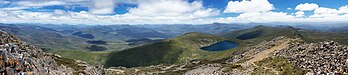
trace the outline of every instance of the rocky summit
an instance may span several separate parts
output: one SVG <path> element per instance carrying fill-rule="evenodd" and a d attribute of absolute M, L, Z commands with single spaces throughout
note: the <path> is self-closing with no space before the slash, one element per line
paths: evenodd
<path fill-rule="evenodd" d="M 278 56 L 282 56 L 288 58 L 288 61 L 294 63 L 295 66 L 298 66 L 305 69 L 309 71 L 308 74 L 348 74 L 348 56 L 347 51 L 348 53 L 348 47 L 343 45 L 338 44 L 337 42 L 331 41 L 327 41 L 325 42 L 315 43 L 303 44 L 297 43 L 293 43 L 288 47 L 282 50 L 275 55 Z"/>
<path fill-rule="evenodd" d="M 96 69 L 96 67 L 92 67 L 84 63 L 76 64 L 80 65 L 76 67 L 81 67 L 81 70 L 72 68 L 73 67 L 67 66 L 63 66 L 65 65 L 58 61 L 63 59 L 59 56 L 59 55 L 47 53 L 44 52 L 40 49 L 34 46 L 29 45 L 17 38 L 13 35 L 5 32 L 1 30 L 0 33 L 0 74 L 3 75 L 62 75 L 83 74 L 102 74 L 102 71 L 98 71 L 103 69 Z M 73 63 L 75 64 L 79 62 L 73 61 L 72 61 L 68 63 Z M 78 71 L 82 71 L 83 72 L 78 72 Z"/>

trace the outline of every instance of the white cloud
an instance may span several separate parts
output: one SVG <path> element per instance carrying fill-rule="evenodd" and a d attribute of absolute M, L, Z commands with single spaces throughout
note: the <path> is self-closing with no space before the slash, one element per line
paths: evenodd
<path fill-rule="evenodd" d="M 2 1 L 0 0 L 0 5 L 10 4 L 10 1 Z"/>
<path fill-rule="evenodd" d="M 20 1 L 15 4 L 26 7 L 41 7 L 45 6 L 60 5 L 64 5 L 65 3 L 66 2 L 58 1 L 41 1 L 37 2 L 33 1 Z"/>
<path fill-rule="evenodd" d="M 265 12 L 245 12 L 236 17 L 230 17 L 229 21 L 235 23 L 252 23 L 250 22 L 259 23 L 283 23 L 288 24 L 286 23 L 292 24 L 307 23 L 305 24 L 318 23 L 347 23 L 348 18 L 348 14 L 347 12 L 348 6 L 343 6 L 338 9 L 322 7 L 320 7 L 315 4 L 311 4 L 305 3 L 306 4 L 301 4 L 294 10 L 298 10 L 297 12 L 290 14 L 289 14 L 285 12 L 275 12 L 271 11 Z M 306 13 L 303 11 L 309 11 L 314 13 L 314 14 L 307 17 L 304 14 Z M 312 8 L 302 8 L 304 6 L 308 6 Z"/>
<path fill-rule="evenodd" d="M 291 8 L 287 8 L 287 10 L 294 10 Z"/>
<path fill-rule="evenodd" d="M 238 13 L 253 12 L 266 12 L 274 9 L 273 5 L 272 4 L 267 1 L 269 0 L 245 0 L 241 1 L 232 1 L 228 2 L 228 6 L 227 4 L 225 11 L 224 9 L 224 13 Z"/>
<path fill-rule="evenodd" d="M 304 16 L 304 12 L 302 11 L 297 11 L 295 14 L 296 17 L 303 17 Z"/>
<path fill-rule="evenodd" d="M 238 22 L 246 23 L 250 22 L 263 23 L 280 22 L 283 22 L 288 21 L 294 18 L 295 17 L 287 14 L 288 13 L 280 12 L 262 12 L 260 13 L 243 13 L 241 14 L 237 17 L 235 17 Z"/>
<path fill-rule="evenodd" d="M 308 17 L 315 18 L 332 18 L 339 17 L 338 12 L 338 10 L 332 8 L 320 7 L 314 10 L 314 14 Z"/>
<path fill-rule="evenodd" d="M 337 14 L 338 12 L 338 10 L 330 8 L 322 7 L 315 9 L 314 12 L 316 14 Z"/>
<path fill-rule="evenodd" d="M 215 9 L 211 8 L 205 8 L 203 5 L 202 1 L 196 1 L 189 3 L 188 1 L 184 0 L 161 0 L 157 1 L 149 0 L 145 0 L 138 3 L 138 7 L 129 9 L 129 13 L 122 15 L 121 14 L 122 18 L 129 19 L 137 19 L 133 22 L 139 22 L 160 24 L 163 23 L 169 24 L 182 23 L 188 23 L 193 21 L 193 20 L 211 17 L 219 14 L 219 11 Z"/>
<path fill-rule="evenodd" d="M 12 11 L 8 11 L 3 14 L 9 14 L 9 16 L 0 16 L 0 18 L 7 18 L 0 20 L 0 22 L 18 22 L 23 23 L 27 22 L 32 23 L 56 23 L 60 24 L 64 23 L 69 24 L 193 24 L 212 23 L 213 19 L 210 19 L 210 17 L 220 14 L 217 10 L 212 8 L 206 8 L 201 4 L 204 4 L 200 1 L 189 2 L 185 0 L 164 0 L 153 2 L 155 1 L 144 1 L 139 3 L 138 7 L 133 8 L 129 9 L 129 13 L 124 14 L 108 15 L 98 15 L 92 14 L 89 10 L 89 12 L 84 11 L 78 12 L 74 12 L 59 10 L 54 10 L 54 12 L 40 12 Z M 210 21 L 204 21 L 208 19 Z"/>
<path fill-rule="evenodd" d="M 93 14 L 113 14 L 114 12 L 115 5 L 114 0 L 93 0 L 92 2 L 92 6 L 88 9 L 90 9 L 89 12 Z"/>
<path fill-rule="evenodd" d="M 13 3 L 9 3 L 7 4 L 15 5 L 12 7 L 8 7 L 0 8 L 0 10 L 5 10 L 14 11 L 26 9 L 31 8 L 40 8 L 46 6 L 61 5 L 67 4 L 65 2 L 52 0 L 47 1 L 43 0 L 44 1 L 20 1 Z M 7 3 L 6 1 L 4 2 Z M 0 3 L 1 5 L 1 1 Z"/>
<path fill-rule="evenodd" d="M 13 11 L 25 9 L 31 8 L 29 7 L 9 7 L 7 8 L 0 8 L 0 10 L 4 10 Z"/>
<path fill-rule="evenodd" d="M 348 5 L 346 5 L 341 7 L 340 7 L 338 11 L 338 13 L 343 14 L 348 14 Z"/>
<path fill-rule="evenodd" d="M 314 10 L 319 7 L 317 4 L 313 3 L 303 3 L 305 4 L 300 4 L 295 7 L 295 10 L 306 11 L 310 11 Z"/>
<path fill-rule="evenodd" d="M 66 12 L 63 10 L 62 10 L 57 9 L 52 12 L 55 14 L 60 15 L 64 15 Z"/>
<path fill-rule="evenodd" d="M 201 1 L 195 1 L 191 3 L 186 2 L 188 1 L 180 0 L 160 0 L 162 1 L 158 1 L 154 2 L 152 1 L 148 1 L 140 2 L 138 6 L 139 7 L 129 9 L 129 13 L 127 15 L 137 16 L 140 17 L 159 18 L 169 18 L 167 19 L 173 18 L 171 19 L 184 18 L 189 19 L 205 17 L 213 16 L 218 14 L 218 11 L 214 9 L 210 8 L 204 8 Z"/>

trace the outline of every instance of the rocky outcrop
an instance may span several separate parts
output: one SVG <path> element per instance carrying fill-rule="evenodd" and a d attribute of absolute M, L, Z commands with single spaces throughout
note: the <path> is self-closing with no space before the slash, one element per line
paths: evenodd
<path fill-rule="evenodd" d="M 97 67 L 86 65 L 77 65 L 77 67 L 82 67 L 81 70 L 83 72 L 78 72 L 76 68 L 75 69 L 70 66 L 66 66 L 57 60 L 62 60 L 62 59 L 59 55 L 48 53 L 43 52 L 41 49 L 34 46 L 29 45 L 17 38 L 13 35 L 7 33 L 3 31 L 0 31 L 0 74 L 3 75 L 70 75 L 78 73 L 83 74 L 87 74 L 91 75 L 102 74 L 102 71 L 98 71 L 100 70 L 104 70 Z M 74 63 L 78 63 L 75 61 L 66 61 L 64 62 Z"/>
<path fill-rule="evenodd" d="M 276 56 L 287 57 L 289 62 L 293 62 L 295 66 L 298 66 L 305 69 L 309 71 L 308 75 L 309 74 L 348 74 L 348 47 L 343 45 L 339 45 L 337 42 L 331 41 L 327 41 L 325 42 L 315 43 L 303 44 L 299 43 L 295 43 L 291 44 L 288 48 L 283 49 L 279 52 L 275 54 Z"/>

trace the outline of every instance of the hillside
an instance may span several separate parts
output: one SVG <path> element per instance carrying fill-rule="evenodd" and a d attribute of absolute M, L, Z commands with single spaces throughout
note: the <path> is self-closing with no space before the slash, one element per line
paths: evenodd
<path fill-rule="evenodd" d="M 84 45 L 86 44 L 85 42 L 86 40 L 82 38 L 67 36 L 63 35 L 59 33 L 53 29 L 38 26 L 24 25 L 6 24 L 0 24 L 0 29 L 1 29 L 7 32 L 15 35 L 21 39 L 28 42 L 30 44 L 37 46 L 46 50 L 60 49 L 71 50 L 79 50 L 83 49 Z"/>
<path fill-rule="evenodd" d="M 170 39 L 159 42 L 146 45 L 134 48 L 129 49 L 119 52 L 114 52 L 110 54 L 109 55 L 106 61 L 105 65 L 106 67 L 119 66 L 132 67 L 145 66 L 161 64 L 170 64 L 182 62 L 187 61 L 198 58 L 202 56 L 210 53 L 210 52 L 198 49 L 201 47 L 206 46 L 223 40 L 225 39 L 214 36 L 200 33 L 188 33 L 171 39 Z"/>
<path fill-rule="evenodd" d="M 221 36 L 230 39 L 236 39 L 250 41 L 260 42 L 264 40 L 270 40 L 276 37 L 282 36 L 291 37 L 298 37 L 299 35 L 298 31 L 295 28 L 291 27 L 278 27 L 262 26 L 255 26 L 257 27 L 242 30 L 234 31 L 222 34 Z"/>
<path fill-rule="evenodd" d="M 89 64 L 95 65 L 96 64 L 102 64 L 104 63 L 106 58 L 105 58 L 109 52 L 92 52 L 81 50 L 51 50 L 53 51 L 49 51 L 47 52 L 57 54 L 64 58 L 68 58 L 73 59 L 84 61 Z"/>
<path fill-rule="evenodd" d="M 219 35 L 228 39 L 235 39 L 242 40 L 246 42 L 248 42 L 252 44 L 260 43 L 262 41 L 266 40 L 270 40 L 273 38 L 283 36 L 291 38 L 300 38 L 304 40 L 305 42 L 314 43 L 320 42 L 323 41 L 329 41 L 331 40 L 336 41 L 342 44 L 348 45 L 348 38 L 346 38 L 348 35 L 348 33 L 344 33 L 326 32 L 313 31 L 307 30 L 298 29 L 288 26 L 290 27 L 280 27 L 262 26 L 255 26 L 257 27 L 242 30 L 234 31 Z"/>
<path fill-rule="evenodd" d="M 343 33 L 327 32 L 322 32 L 306 31 L 301 31 L 301 35 L 303 40 L 310 43 L 316 43 L 324 41 L 335 41 L 342 44 L 347 45 L 348 45 L 348 37 L 347 39 L 348 33 Z"/>

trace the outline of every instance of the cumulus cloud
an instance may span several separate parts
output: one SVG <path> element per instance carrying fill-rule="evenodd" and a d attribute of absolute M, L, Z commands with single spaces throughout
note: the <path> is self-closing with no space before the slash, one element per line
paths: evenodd
<path fill-rule="evenodd" d="M 273 5 L 269 2 L 267 1 L 269 0 L 245 0 L 241 1 L 232 1 L 228 2 L 228 6 L 227 4 L 225 11 L 224 9 L 224 13 L 238 13 L 253 12 L 266 12 L 274 9 Z"/>
<path fill-rule="evenodd" d="M 137 16 L 140 17 L 159 18 L 166 18 L 170 19 L 184 18 L 189 19 L 205 17 L 213 16 L 218 14 L 218 11 L 214 9 L 210 8 L 204 8 L 201 1 L 195 1 L 191 3 L 186 2 L 188 1 L 180 0 L 162 0 L 154 2 L 152 1 L 148 1 L 140 2 L 138 6 L 138 7 L 130 9 L 128 14 L 127 15 Z"/>
<path fill-rule="evenodd" d="M 313 3 L 303 3 L 305 4 L 300 4 L 295 7 L 295 10 L 306 11 L 311 11 L 317 9 L 319 6 L 317 4 Z"/>
<path fill-rule="evenodd" d="M 1 5 L 10 4 L 10 1 L 2 1 L 0 0 L 0 7 Z"/>
<path fill-rule="evenodd" d="M 39 2 L 31 1 L 20 1 L 15 3 L 18 5 L 28 7 L 41 7 L 45 6 L 60 5 L 64 5 L 65 3 L 66 2 L 58 1 L 37 1 Z"/>
<path fill-rule="evenodd" d="M 295 13 L 296 17 L 303 17 L 304 16 L 304 12 L 302 11 L 298 11 Z"/>
<path fill-rule="evenodd" d="M 66 3 L 61 1 L 51 0 L 46 1 L 44 0 L 40 1 L 42 0 L 37 0 L 39 1 L 20 1 L 12 3 L 11 3 L 7 1 L 0 1 L 0 4 L 5 3 L 13 5 L 15 7 L 12 7 L 0 8 L 2 10 L 8 10 L 13 11 L 26 9 L 31 8 L 40 8 L 46 6 L 61 5 L 65 5 Z"/>
<path fill-rule="evenodd" d="M 330 8 L 322 7 L 315 9 L 314 12 L 316 14 L 337 14 L 338 12 L 338 10 Z"/>
<path fill-rule="evenodd" d="M 323 7 L 319 7 L 319 5 L 312 3 L 306 3 L 297 5 L 295 9 L 293 10 L 297 10 L 296 12 L 292 14 L 288 14 L 287 12 L 275 12 L 270 9 L 266 10 L 265 8 L 262 12 L 262 9 L 252 10 L 248 10 L 246 9 L 258 8 L 260 7 L 255 7 L 259 4 L 253 3 L 257 5 L 250 5 L 254 2 L 252 0 L 250 1 L 230 1 L 225 10 L 224 13 L 240 13 L 240 15 L 236 17 L 229 17 L 232 19 L 228 19 L 232 22 L 235 23 L 248 23 L 252 22 L 261 23 L 311 23 L 315 22 L 322 23 L 334 23 L 345 22 L 348 18 L 348 5 L 340 7 L 339 9 L 329 8 Z M 307 11 L 315 13 L 314 14 L 307 17 L 305 16 L 305 12 L 303 11 Z M 263 3 L 268 6 L 274 6 L 271 4 L 267 4 L 267 2 Z M 286 9 L 291 10 L 291 7 Z"/>
<path fill-rule="evenodd" d="M 66 12 L 63 10 L 62 10 L 57 9 L 52 12 L 55 14 L 60 15 L 64 15 Z"/>
<path fill-rule="evenodd" d="M 147 1 L 143 1 L 138 3 L 138 7 L 130 8 L 128 13 L 124 14 L 108 15 L 94 15 L 97 14 L 108 14 L 106 13 L 92 13 L 92 11 L 71 12 L 62 10 L 54 10 L 52 13 L 48 12 L 38 12 L 16 11 L 18 12 L 13 11 L 9 11 L 4 13 L 12 16 L 4 16 L 5 19 L 0 20 L 2 22 L 12 22 L 20 20 L 20 22 L 41 23 L 56 23 L 63 24 L 61 23 L 72 24 L 77 24 L 75 23 L 84 24 L 192 24 L 209 23 L 213 21 L 213 19 L 208 19 L 211 17 L 219 14 L 218 10 L 211 8 L 204 8 L 202 1 L 197 1 L 189 2 L 185 0 L 165 0 L 155 1 L 149 0 Z M 104 8 L 104 4 L 100 6 L 97 5 L 96 7 Z M 201 21 L 203 20 L 210 20 L 208 21 Z"/>
<path fill-rule="evenodd" d="M 314 14 L 309 16 L 309 18 L 307 18 L 307 21 L 311 21 L 324 22 L 343 22 L 348 20 L 348 15 L 346 14 L 344 14 L 346 9 L 346 6 L 343 6 L 338 9 L 333 8 L 321 7 L 316 8 L 313 12 L 314 12 Z"/>
<path fill-rule="evenodd" d="M 318 18 L 332 18 L 339 17 L 340 16 L 338 12 L 339 10 L 331 8 L 321 7 L 318 8 L 314 10 L 314 14 L 309 17 Z"/>
<path fill-rule="evenodd" d="M 346 5 L 341 7 L 340 7 L 338 11 L 338 13 L 343 14 L 348 14 L 348 5 Z"/>
<path fill-rule="evenodd" d="M 237 21 L 237 22 L 246 23 L 254 22 L 257 23 L 267 23 L 278 22 L 282 22 L 289 21 L 294 18 L 293 16 L 286 14 L 288 13 L 280 12 L 261 12 L 259 13 L 243 13 L 241 14 L 237 17 L 235 17 Z"/>
<path fill-rule="evenodd" d="M 215 9 L 211 8 L 205 8 L 203 5 L 202 1 L 197 1 L 189 2 L 185 0 L 160 0 L 156 1 L 150 0 L 144 0 L 142 1 L 136 1 L 138 5 L 138 7 L 133 8 L 129 9 L 129 13 L 122 15 L 121 16 L 126 19 L 136 19 L 135 22 L 155 23 L 157 24 L 164 23 L 170 24 L 181 23 L 186 23 L 191 22 L 194 20 L 198 19 L 211 17 L 219 14 L 219 11 Z"/>
<path fill-rule="evenodd" d="M 291 8 L 287 8 L 287 10 L 294 10 Z"/>
<path fill-rule="evenodd" d="M 89 11 L 91 12 L 89 13 L 96 14 L 113 14 L 114 12 L 115 5 L 114 0 L 93 0 L 92 2 L 92 6 L 91 6 Z"/>

